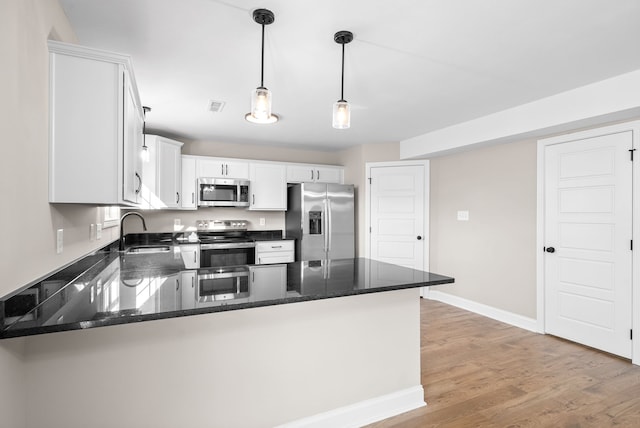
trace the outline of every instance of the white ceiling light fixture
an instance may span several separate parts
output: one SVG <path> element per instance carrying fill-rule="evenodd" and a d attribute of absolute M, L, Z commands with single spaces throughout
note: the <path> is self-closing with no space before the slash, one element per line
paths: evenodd
<path fill-rule="evenodd" d="M 341 84 L 341 97 L 333 106 L 333 123 L 332 121 L 333 128 L 340 129 L 348 129 L 350 126 L 350 107 L 348 103 L 344 98 L 344 60 L 345 44 L 350 43 L 353 39 L 353 34 L 349 31 L 338 31 L 334 36 L 334 41 L 337 43 L 342 45 L 342 61 Z"/>
<path fill-rule="evenodd" d="M 261 79 L 260 86 L 253 91 L 251 97 L 251 112 L 245 115 L 245 119 L 250 122 L 260 124 L 270 124 L 278 121 L 278 116 L 271 113 L 271 108 L 272 104 L 271 97 L 271 93 L 264 85 L 264 42 L 265 26 L 273 23 L 275 18 L 272 11 L 265 9 L 256 9 L 253 13 L 253 18 L 255 22 L 261 25 L 262 29 L 262 45 L 261 68 Z"/>

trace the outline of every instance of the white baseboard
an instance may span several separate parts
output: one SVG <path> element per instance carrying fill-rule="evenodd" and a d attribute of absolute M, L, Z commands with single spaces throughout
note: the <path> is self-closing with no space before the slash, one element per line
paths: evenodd
<path fill-rule="evenodd" d="M 436 290 L 429 290 L 422 296 L 429 299 L 438 301 L 488 317 L 511 325 L 517 327 L 537 333 L 541 333 L 538 328 L 537 320 L 499 309 Z"/>
<path fill-rule="evenodd" d="M 424 398 L 424 391 L 421 385 L 417 386 L 343 407 L 297 420 L 281 425 L 275 428 L 354 428 L 373 423 L 426 405 Z"/>

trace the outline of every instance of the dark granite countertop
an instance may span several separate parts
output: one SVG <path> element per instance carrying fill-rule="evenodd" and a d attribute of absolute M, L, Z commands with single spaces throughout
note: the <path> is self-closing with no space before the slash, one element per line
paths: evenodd
<path fill-rule="evenodd" d="M 451 283 L 453 278 L 362 258 L 298 262 L 281 265 L 239 266 L 222 271 L 218 269 L 185 269 L 177 237 L 169 235 L 161 252 L 141 253 L 117 252 L 117 241 L 13 295 L 0 299 L 0 339 L 160 319 L 299 302 Z M 146 245 L 159 245 L 156 240 Z"/>

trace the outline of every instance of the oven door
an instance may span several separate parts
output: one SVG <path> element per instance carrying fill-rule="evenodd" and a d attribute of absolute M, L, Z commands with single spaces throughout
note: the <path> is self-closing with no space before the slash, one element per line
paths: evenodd
<path fill-rule="evenodd" d="M 249 267 L 238 267 L 219 268 L 206 271 L 199 271 L 198 276 L 197 302 L 201 303 L 223 302 L 231 300 L 249 298 Z"/>
<path fill-rule="evenodd" d="M 240 243 L 229 243 L 201 244 L 200 263 L 200 268 L 218 268 L 231 266 L 250 265 L 255 264 L 255 242 L 244 242 Z"/>
<path fill-rule="evenodd" d="M 226 179 L 214 178 L 198 178 L 198 206 L 249 206 L 249 182 L 245 180 Z"/>

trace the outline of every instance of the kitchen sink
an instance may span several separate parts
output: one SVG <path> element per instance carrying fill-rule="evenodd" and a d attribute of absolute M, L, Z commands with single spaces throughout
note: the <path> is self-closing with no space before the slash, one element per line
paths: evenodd
<path fill-rule="evenodd" d="M 140 254 L 161 253 L 168 252 L 171 250 L 171 246 L 162 245 L 158 245 L 156 246 L 147 246 L 131 247 L 126 250 L 126 253 Z"/>

